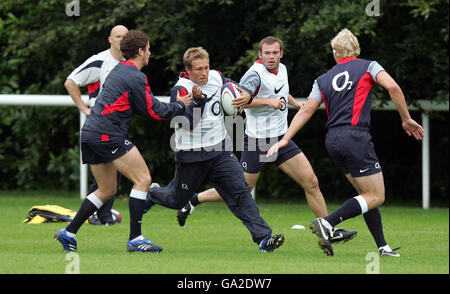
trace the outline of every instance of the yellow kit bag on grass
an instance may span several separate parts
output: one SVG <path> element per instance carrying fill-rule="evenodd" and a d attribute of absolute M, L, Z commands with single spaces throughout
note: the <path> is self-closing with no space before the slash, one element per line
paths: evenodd
<path fill-rule="evenodd" d="M 36 224 L 52 222 L 71 222 L 77 212 L 60 206 L 54 205 L 45 205 L 41 206 L 34 206 L 30 209 L 28 213 L 28 217 L 22 223 L 32 224 Z M 89 223 L 87 219 L 85 223 Z"/>

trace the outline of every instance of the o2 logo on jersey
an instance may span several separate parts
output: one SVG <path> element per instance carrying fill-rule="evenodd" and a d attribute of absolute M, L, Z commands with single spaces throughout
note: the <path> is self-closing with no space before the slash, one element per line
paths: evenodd
<path fill-rule="evenodd" d="M 211 111 L 213 115 L 218 116 L 221 114 L 222 109 L 219 101 L 215 101 L 212 105 L 211 107 Z"/>
<path fill-rule="evenodd" d="M 347 88 L 347 90 L 350 90 L 352 88 L 353 82 L 351 81 L 349 81 L 349 73 L 346 71 L 343 72 L 338 74 L 334 77 L 332 81 L 332 85 L 334 90 L 339 92 Z M 338 80 L 342 77 L 344 78 L 344 82 L 339 86 L 338 85 Z"/>
<path fill-rule="evenodd" d="M 278 109 L 281 111 L 283 111 L 287 109 L 287 102 L 285 97 L 281 97 L 280 100 L 283 100 L 285 103 L 282 108 Z"/>

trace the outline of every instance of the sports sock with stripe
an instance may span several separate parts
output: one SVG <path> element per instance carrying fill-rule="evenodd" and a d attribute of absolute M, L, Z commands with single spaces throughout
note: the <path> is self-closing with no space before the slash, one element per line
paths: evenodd
<path fill-rule="evenodd" d="M 198 197 L 198 193 L 195 193 L 192 197 L 190 201 L 191 205 L 195 207 L 196 206 L 201 203 L 199 202 Z"/>
<path fill-rule="evenodd" d="M 368 211 L 367 204 L 363 197 L 360 195 L 347 200 L 341 207 L 339 207 L 336 211 L 329 215 L 323 218 L 333 227 L 347 219 L 355 217 Z"/>
<path fill-rule="evenodd" d="M 132 240 L 141 235 L 141 224 L 147 192 L 139 191 L 132 188 L 130 195 L 129 202 L 130 224 L 130 234 L 129 239 Z"/>
<path fill-rule="evenodd" d="M 88 218 L 96 211 L 101 207 L 103 203 L 102 202 L 94 193 L 90 193 L 83 202 L 81 206 L 71 223 L 67 226 L 66 230 L 71 233 L 76 234 L 79 229 Z"/>
<path fill-rule="evenodd" d="M 135 238 L 130 240 L 131 242 L 135 242 L 139 240 L 143 240 L 145 238 L 141 235 L 140 235 L 136 237 Z"/>

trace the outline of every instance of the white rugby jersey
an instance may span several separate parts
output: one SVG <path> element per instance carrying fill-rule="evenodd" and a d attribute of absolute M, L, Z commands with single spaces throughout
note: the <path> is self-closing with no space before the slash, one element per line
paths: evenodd
<path fill-rule="evenodd" d="M 223 112 L 220 105 L 221 89 L 223 83 L 222 76 L 215 70 L 210 70 L 209 73 L 207 85 L 196 85 L 201 89 L 207 100 L 203 113 L 198 124 L 191 130 L 187 130 L 180 127 L 175 128 L 175 135 L 176 149 L 181 150 L 188 150 L 205 147 L 213 146 L 224 140 L 226 136 L 226 131 Z M 190 94 L 195 83 L 189 79 L 185 78 L 180 78 L 175 85 L 184 87 Z M 194 122 L 197 118 L 194 110 Z M 200 109 L 197 114 L 200 115 Z"/>
<path fill-rule="evenodd" d="M 284 108 L 277 110 L 266 106 L 251 108 L 245 108 L 245 112 L 247 119 L 245 132 L 249 137 L 256 138 L 271 138 L 280 136 L 285 134 L 288 126 L 287 121 L 287 117 L 288 111 L 287 106 L 289 91 L 289 87 L 287 71 L 285 65 L 279 63 L 279 69 L 277 74 L 269 72 L 265 66 L 259 62 L 255 62 L 249 69 L 246 74 L 251 71 L 255 71 L 260 76 L 260 86 L 255 98 L 274 99 L 281 99 L 286 101 L 286 105 Z"/>
<path fill-rule="evenodd" d="M 91 107 L 95 104 L 95 99 L 101 91 L 104 83 L 109 73 L 119 62 L 119 60 L 115 59 L 112 55 L 109 48 L 106 50 L 101 52 L 88 58 L 85 62 L 75 69 L 67 78 L 73 80 L 79 87 L 97 83 L 99 81 L 99 85 L 95 92 L 96 95 L 90 95 L 89 103 Z"/>

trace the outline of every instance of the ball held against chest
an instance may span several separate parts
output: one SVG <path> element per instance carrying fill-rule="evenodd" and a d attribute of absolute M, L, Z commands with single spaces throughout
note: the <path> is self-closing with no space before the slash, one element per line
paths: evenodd
<path fill-rule="evenodd" d="M 222 87 L 221 92 L 221 102 L 225 115 L 234 116 L 236 116 L 238 112 L 237 108 L 233 107 L 232 103 L 235 98 L 241 96 L 241 94 L 237 88 L 236 85 L 230 82 L 226 82 Z"/>

